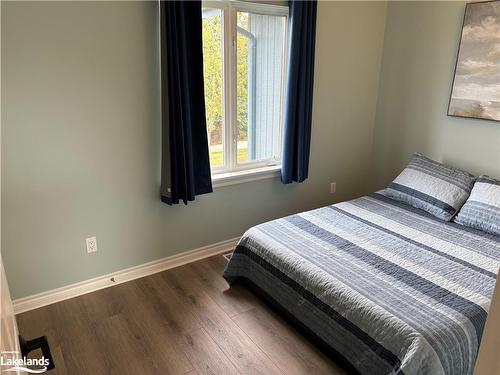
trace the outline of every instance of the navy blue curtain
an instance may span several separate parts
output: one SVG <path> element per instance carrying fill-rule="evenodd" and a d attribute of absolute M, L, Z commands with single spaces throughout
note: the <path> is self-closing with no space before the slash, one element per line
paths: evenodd
<path fill-rule="evenodd" d="M 283 149 L 281 178 L 283 183 L 301 182 L 308 178 L 309 153 L 310 149 L 314 70 L 317 1 L 289 1 L 289 60 L 285 109 L 285 117 L 283 141 Z"/>
<path fill-rule="evenodd" d="M 201 1 L 160 1 L 161 80 L 162 106 L 162 157 L 161 200 L 169 205 L 176 204 L 181 200 L 185 203 L 194 200 L 196 195 L 212 192 L 211 177 L 207 136 L 204 94 L 202 34 L 202 10 Z"/>

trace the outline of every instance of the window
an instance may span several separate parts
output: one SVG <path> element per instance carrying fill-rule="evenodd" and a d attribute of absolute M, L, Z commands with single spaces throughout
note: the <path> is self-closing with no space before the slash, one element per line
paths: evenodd
<path fill-rule="evenodd" d="M 207 126 L 212 174 L 214 180 L 223 175 L 236 175 L 265 170 L 273 166 L 276 170 L 280 166 L 283 119 L 288 7 L 235 1 L 203 2 L 203 43 L 205 95 Z"/>

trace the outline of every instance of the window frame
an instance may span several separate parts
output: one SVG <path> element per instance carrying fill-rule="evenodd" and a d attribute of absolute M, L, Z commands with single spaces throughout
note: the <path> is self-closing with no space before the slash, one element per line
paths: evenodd
<path fill-rule="evenodd" d="M 287 72 L 288 26 L 289 11 L 287 6 L 248 2 L 235 0 L 208 0 L 202 2 L 202 8 L 217 9 L 221 11 L 222 31 L 223 95 L 222 101 L 223 123 L 222 135 L 223 141 L 223 166 L 211 167 L 211 173 L 214 184 L 221 186 L 238 182 L 238 175 L 242 176 L 241 182 L 264 178 L 277 176 L 281 165 L 281 147 L 283 133 L 285 89 Z M 236 69 L 237 53 L 237 12 L 247 12 L 256 14 L 280 16 L 285 17 L 284 28 L 284 38 L 282 59 L 283 75 L 281 90 L 280 110 L 281 114 L 279 148 L 279 158 L 269 158 L 264 160 L 240 162 L 237 161 L 237 139 L 236 135 L 237 111 L 237 73 Z M 252 178 L 252 171 L 256 172 Z"/>

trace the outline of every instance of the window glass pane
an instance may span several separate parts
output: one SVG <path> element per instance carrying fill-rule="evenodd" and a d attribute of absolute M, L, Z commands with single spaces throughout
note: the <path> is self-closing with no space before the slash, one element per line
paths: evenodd
<path fill-rule="evenodd" d="M 281 139 L 284 61 L 285 25 L 286 18 L 282 16 L 262 15 L 245 12 L 237 12 L 237 51 L 236 72 L 237 94 L 237 163 L 270 159 L 276 159 L 280 158 Z"/>
<path fill-rule="evenodd" d="M 218 9 L 203 8 L 203 20 L 202 24 L 204 80 L 205 98 L 207 125 L 211 168 L 224 166 L 224 148 L 223 141 L 224 137 L 223 90 L 222 21 L 222 11 Z"/>

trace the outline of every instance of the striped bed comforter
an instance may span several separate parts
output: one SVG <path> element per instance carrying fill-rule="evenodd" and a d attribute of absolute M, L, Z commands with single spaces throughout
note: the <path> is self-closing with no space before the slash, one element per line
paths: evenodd
<path fill-rule="evenodd" d="M 256 226 L 247 231 L 240 241 L 223 276 L 231 283 L 240 278 L 247 278 L 261 289 L 363 374 L 472 374 L 500 262 L 500 237 L 439 220 L 424 212 L 393 200 L 379 192 L 368 196 L 283 218 Z"/>

